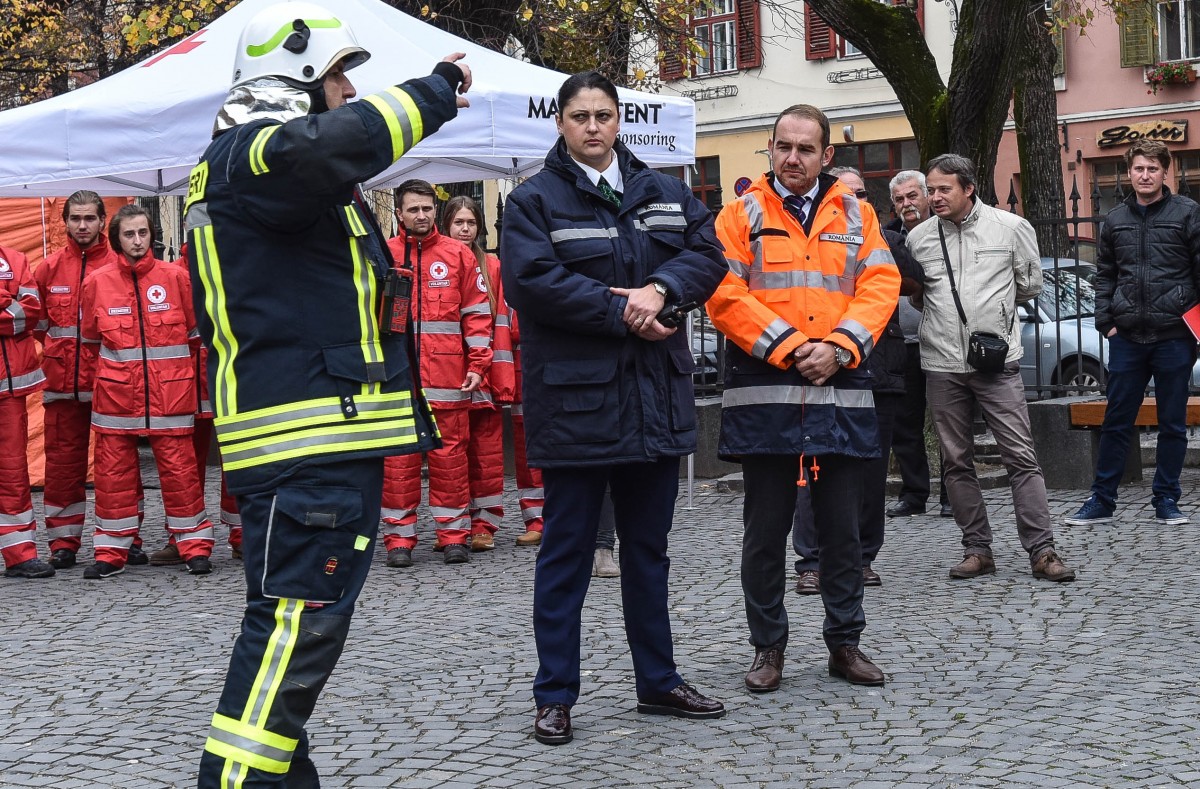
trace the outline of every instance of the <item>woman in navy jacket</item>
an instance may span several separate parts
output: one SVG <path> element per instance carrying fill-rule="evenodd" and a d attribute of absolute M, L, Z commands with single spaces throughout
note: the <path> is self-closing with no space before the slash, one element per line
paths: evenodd
<path fill-rule="evenodd" d="M 600 504 L 606 486 L 610 486 L 621 545 L 620 560 L 626 631 L 633 659 L 639 712 L 695 718 L 720 717 L 725 708 L 686 685 L 675 669 L 667 606 L 668 540 L 678 488 L 679 458 L 696 450 L 696 419 L 691 377 L 694 365 L 685 330 L 666 327 L 655 318 L 665 306 L 705 303 L 727 270 L 710 213 L 681 181 L 651 170 L 618 141 L 620 106 L 614 84 L 594 71 L 571 76 L 559 90 L 556 120 L 561 137 L 546 158 L 545 169 L 517 188 L 507 200 L 501 243 L 502 277 L 506 298 L 518 314 L 522 328 L 527 449 L 530 465 L 544 470 L 545 528 L 535 575 L 534 622 L 540 667 L 534 682 L 536 739 L 547 744 L 566 743 L 572 736 L 569 711 L 580 689 L 580 616 L 590 577 Z"/>

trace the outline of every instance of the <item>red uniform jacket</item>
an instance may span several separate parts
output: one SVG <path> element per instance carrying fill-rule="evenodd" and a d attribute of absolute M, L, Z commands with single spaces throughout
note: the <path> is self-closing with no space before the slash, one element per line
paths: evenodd
<path fill-rule="evenodd" d="M 91 420 L 96 432 L 145 434 L 151 432 L 174 434 L 190 434 L 196 409 L 195 348 L 199 341 L 188 274 L 180 266 L 164 263 L 149 254 L 133 264 L 122 254 L 116 263 L 88 276 L 84 284 L 81 332 L 83 339 L 100 341 Z"/>
<path fill-rule="evenodd" d="M 34 273 L 40 295 L 46 309 L 45 317 L 38 324 L 36 334 L 43 345 L 43 368 L 47 381 L 44 401 L 68 399 L 86 402 L 91 400 L 95 365 L 96 343 L 82 343 L 79 331 L 82 285 L 87 276 L 116 260 L 117 254 L 111 249 L 105 236 L 101 234 L 96 242 L 86 250 L 81 250 L 74 240 L 68 238 L 68 244 L 45 260 Z"/>
<path fill-rule="evenodd" d="M 43 315 L 43 307 L 34 278 L 24 254 L 14 249 L 0 246 L 0 398 L 21 397 L 42 389 L 46 378 L 39 367 L 34 336 L 34 328 Z"/>
<path fill-rule="evenodd" d="M 408 237 L 402 226 L 399 235 L 389 241 L 388 246 L 401 273 L 413 278 L 412 310 L 420 368 L 420 379 L 426 398 L 432 406 L 439 408 L 468 408 L 473 398 L 460 390 L 468 371 L 485 376 L 492 362 L 491 336 L 492 322 L 485 285 L 472 252 L 466 245 L 439 233 L 436 228 L 423 238 Z"/>

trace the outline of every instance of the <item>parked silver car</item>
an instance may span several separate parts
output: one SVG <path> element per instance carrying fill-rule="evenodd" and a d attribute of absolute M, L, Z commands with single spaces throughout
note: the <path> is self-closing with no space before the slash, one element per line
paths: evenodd
<path fill-rule="evenodd" d="M 1093 283 L 1097 268 L 1090 263 L 1046 257 L 1041 259 L 1043 274 L 1043 294 L 1035 301 L 1018 305 L 1023 351 L 1021 366 L 1023 383 L 1032 396 L 1058 396 L 1075 393 L 1102 392 L 1107 368 L 1108 344 L 1094 326 L 1095 292 Z M 1192 388 L 1200 387 L 1200 360 L 1192 371 Z"/>

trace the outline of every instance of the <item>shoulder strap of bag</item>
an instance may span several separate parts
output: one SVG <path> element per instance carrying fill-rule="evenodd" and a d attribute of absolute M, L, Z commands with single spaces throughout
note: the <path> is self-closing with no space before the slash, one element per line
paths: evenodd
<path fill-rule="evenodd" d="M 946 269 L 951 286 L 951 290 L 961 322 L 965 326 L 969 326 L 963 310 L 953 274 L 943 229 L 940 220 L 938 220 L 938 231 Z"/>

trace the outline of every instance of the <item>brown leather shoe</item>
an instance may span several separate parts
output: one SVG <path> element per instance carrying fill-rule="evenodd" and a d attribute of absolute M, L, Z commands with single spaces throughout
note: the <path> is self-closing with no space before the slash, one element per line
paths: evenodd
<path fill-rule="evenodd" d="M 1052 548 L 1040 554 L 1032 564 L 1032 573 L 1035 578 L 1056 582 L 1066 582 L 1075 580 L 1075 572 L 1067 567 Z"/>
<path fill-rule="evenodd" d="M 852 684 L 870 686 L 883 686 L 885 681 L 883 672 L 862 653 L 857 646 L 849 645 L 843 645 L 832 652 L 829 658 L 828 667 L 830 676 L 843 678 Z"/>
<path fill-rule="evenodd" d="M 819 580 L 819 573 L 816 571 L 805 571 L 798 574 L 795 593 L 802 595 L 820 595 Z"/>
<path fill-rule="evenodd" d="M 702 695 L 686 682 L 666 693 L 638 699 L 637 711 L 645 714 L 668 715 L 691 719 L 705 719 L 722 717 L 725 713 L 725 706 L 720 702 Z"/>
<path fill-rule="evenodd" d="M 995 565 L 992 557 L 980 554 L 967 554 L 962 562 L 952 567 L 949 572 L 950 577 L 956 579 L 964 579 L 977 577 L 982 575 L 995 573 Z"/>
<path fill-rule="evenodd" d="M 515 540 L 516 545 L 526 547 L 539 545 L 542 540 L 542 532 L 538 531 L 530 530 L 519 536 Z"/>
<path fill-rule="evenodd" d="M 492 534 L 484 532 L 472 535 L 470 545 L 472 552 L 478 552 L 489 551 L 494 549 L 494 539 Z"/>
<path fill-rule="evenodd" d="M 570 709 L 566 704 L 558 703 L 553 703 L 538 708 L 534 728 L 535 739 L 543 744 L 558 745 L 570 742 L 573 737 L 570 715 Z"/>
<path fill-rule="evenodd" d="M 882 587 L 881 576 L 869 566 L 863 566 L 862 569 L 863 580 L 864 586 L 875 587 Z"/>
<path fill-rule="evenodd" d="M 183 564 L 184 560 L 178 550 L 177 546 L 173 543 L 169 543 L 161 549 L 152 552 L 148 554 L 149 564 L 153 566 L 169 566 Z"/>
<path fill-rule="evenodd" d="M 783 648 L 757 648 L 752 666 L 745 677 L 745 685 L 750 691 L 758 693 L 777 691 L 781 683 L 784 658 Z"/>

